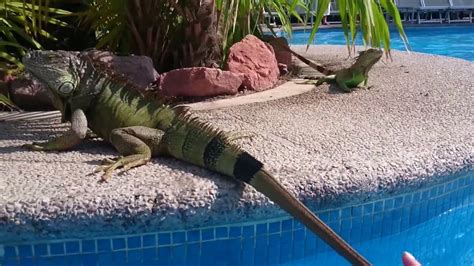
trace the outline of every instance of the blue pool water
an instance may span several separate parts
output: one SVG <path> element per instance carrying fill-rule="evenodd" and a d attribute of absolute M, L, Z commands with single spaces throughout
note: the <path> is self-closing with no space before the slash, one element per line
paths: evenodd
<path fill-rule="evenodd" d="M 413 51 L 418 52 L 428 53 L 448 56 L 460 58 L 467 60 L 474 61 L 474 26 L 440 26 L 418 27 L 405 27 L 405 31 Z M 342 29 L 338 28 L 331 28 L 329 29 L 320 29 L 316 36 L 315 44 L 336 44 L 345 45 L 345 41 Z M 296 30 L 293 35 L 290 41 L 293 44 L 306 44 L 310 31 Z M 396 30 L 391 30 L 392 46 L 393 49 L 404 50 L 404 45 Z M 360 37 L 356 44 L 362 44 Z"/>

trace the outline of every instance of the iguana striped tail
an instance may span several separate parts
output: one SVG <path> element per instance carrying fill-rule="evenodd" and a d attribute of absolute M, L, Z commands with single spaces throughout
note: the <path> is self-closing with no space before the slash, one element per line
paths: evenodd
<path fill-rule="evenodd" d="M 275 42 L 276 44 L 285 50 L 291 53 L 292 54 L 304 63 L 307 64 L 307 65 L 325 75 L 330 75 L 336 73 L 320 64 L 314 62 L 297 53 L 288 47 L 287 45 L 278 43 L 279 42 Z"/>
<path fill-rule="evenodd" d="M 369 265 L 371 264 L 353 249 L 341 238 L 308 209 L 305 205 L 292 195 L 271 175 L 263 168 L 263 164 L 255 158 L 230 141 L 223 132 L 213 129 L 210 125 L 201 122 L 193 118 L 186 114 L 181 114 L 176 117 L 172 126 L 168 129 L 163 137 L 169 154 L 174 157 L 203 167 L 210 170 L 232 177 L 251 185 L 258 191 L 262 193 L 310 229 L 354 265 Z"/>

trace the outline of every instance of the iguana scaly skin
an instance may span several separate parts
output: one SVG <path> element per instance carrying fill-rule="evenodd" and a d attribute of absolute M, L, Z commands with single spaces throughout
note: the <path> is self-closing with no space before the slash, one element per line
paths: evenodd
<path fill-rule="evenodd" d="M 188 162 L 239 180 L 248 183 L 303 223 L 353 264 L 360 265 L 369 265 L 369 263 L 282 186 L 277 180 L 264 169 L 262 163 L 230 141 L 224 133 L 194 118 L 187 112 L 142 96 L 131 84 L 113 78 L 91 60 L 87 55 L 60 51 L 34 51 L 27 54 L 23 60 L 27 71 L 50 88 L 63 115 L 71 124 L 70 130 L 63 135 L 44 143 L 34 143 L 23 146 L 35 150 L 66 150 L 81 142 L 86 137 L 88 127 L 96 134 L 112 144 L 122 156 L 115 160 L 109 160 L 95 171 L 104 171 L 103 180 L 110 178 L 114 170 L 121 167 L 125 171 L 133 167 L 144 165 L 154 156 L 170 156 L 183 161 Z"/>
<path fill-rule="evenodd" d="M 372 48 L 364 51 L 359 52 L 359 56 L 357 58 L 355 63 L 348 68 L 333 71 L 304 57 L 290 49 L 288 46 L 278 44 L 284 49 L 291 53 L 300 60 L 314 69 L 324 74 L 324 77 L 317 78 L 316 86 L 318 86 L 326 82 L 329 83 L 335 83 L 345 92 L 350 92 L 364 81 L 364 86 L 367 86 L 368 77 L 368 73 L 372 67 L 374 65 L 380 60 L 383 54 L 382 50 Z"/>

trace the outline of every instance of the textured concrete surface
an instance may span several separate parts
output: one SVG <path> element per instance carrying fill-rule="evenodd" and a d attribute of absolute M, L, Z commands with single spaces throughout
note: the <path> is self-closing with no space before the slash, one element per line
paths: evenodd
<path fill-rule="evenodd" d="M 393 62 L 378 63 L 373 69 L 369 83 L 373 88 L 348 94 L 340 93 L 333 87 L 325 85 L 303 94 L 277 100 L 198 112 L 198 116 L 223 129 L 253 136 L 237 141 L 247 150 L 263 161 L 269 170 L 291 191 L 312 208 L 322 209 L 364 201 L 404 192 L 439 182 L 456 172 L 473 170 L 474 154 L 474 87 L 474 64 L 466 61 L 438 56 L 393 52 Z M 40 141 L 65 130 L 65 125 L 51 125 L 52 120 L 0 123 L 0 242 L 31 238 L 74 237 L 86 234 L 101 235 L 163 230 L 239 222 L 280 216 L 284 213 L 264 197 L 250 188 L 208 171 L 167 158 L 157 158 L 147 165 L 116 175 L 106 184 L 97 183 L 99 176 L 90 174 L 101 159 L 117 155 L 112 148 L 96 140 L 83 143 L 71 152 L 49 153 L 26 151 L 18 146 L 33 141 Z M 346 49 L 342 47 L 319 47 L 310 49 L 310 53 L 323 62 L 337 62 L 346 58 Z"/>

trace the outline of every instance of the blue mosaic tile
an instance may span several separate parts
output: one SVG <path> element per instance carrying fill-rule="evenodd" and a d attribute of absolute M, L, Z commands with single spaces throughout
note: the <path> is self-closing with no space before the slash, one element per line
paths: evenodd
<path fill-rule="evenodd" d="M 82 252 L 95 252 L 96 250 L 96 245 L 94 240 L 83 240 L 82 243 Z"/>
<path fill-rule="evenodd" d="M 156 260 L 158 256 L 157 255 L 158 253 L 156 247 L 152 247 L 154 248 L 144 248 L 143 251 L 143 260 Z M 182 256 L 184 256 L 185 253 L 184 252 Z"/>
<path fill-rule="evenodd" d="M 16 248 L 13 246 L 5 246 L 4 249 L 4 254 L 5 258 L 13 258 L 17 257 Z"/>
<path fill-rule="evenodd" d="M 53 256 L 49 258 L 50 260 L 51 265 L 65 265 L 66 261 L 66 257 L 68 256 Z"/>
<path fill-rule="evenodd" d="M 112 253 L 108 253 L 110 252 L 106 253 L 99 253 L 97 259 L 98 265 L 101 266 L 110 266 L 111 262 L 113 261 L 113 257 Z"/>
<path fill-rule="evenodd" d="M 382 200 L 375 202 L 373 205 L 373 211 L 375 212 L 379 212 L 383 211 L 383 208 L 384 202 Z"/>
<path fill-rule="evenodd" d="M 240 226 L 233 226 L 229 228 L 229 237 L 233 238 L 236 237 L 240 237 L 242 234 L 242 227 Z"/>
<path fill-rule="evenodd" d="M 343 208 L 341 211 L 341 217 L 342 219 L 351 217 L 351 209 L 353 208 L 349 207 L 345 207 L 347 208 Z"/>
<path fill-rule="evenodd" d="M 50 246 L 50 253 L 53 255 L 60 255 L 65 253 L 64 247 L 64 243 L 51 243 Z"/>
<path fill-rule="evenodd" d="M 362 218 L 362 227 L 370 227 L 372 224 L 372 220 L 373 216 L 371 215 L 364 215 Z"/>
<path fill-rule="evenodd" d="M 309 232 L 306 235 L 306 236 L 304 248 L 305 252 L 305 256 L 308 256 L 316 253 L 316 244 L 317 238 L 313 233 Z"/>
<path fill-rule="evenodd" d="M 329 212 L 329 222 L 333 222 L 339 220 L 340 220 L 340 210 L 333 210 Z"/>
<path fill-rule="evenodd" d="M 97 250 L 100 252 L 111 251 L 111 240 L 109 239 L 98 239 L 97 242 Z"/>
<path fill-rule="evenodd" d="M 325 211 L 324 212 L 320 212 L 318 215 L 320 219 L 326 223 L 329 222 L 329 212 Z"/>
<path fill-rule="evenodd" d="M 250 237 L 255 236 L 255 226 L 253 225 L 246 225 L 248 226 L 243 226 L 242 229 L 242 236 L 245 237 Z"/>
<path fill-rule="evenodd" d="M 299 238 L 294 238 L 293 246 L 292 251 L 292 256 L 294 260 L 298 260 L 304 257 L 305 254 L 304 249 L 305 242 L 303 237 Z M 294 233 L 294 236 L 299 235 Z"/>
<path fill-rule="evenodd" d="M 426 190 L 422 192 L 421 199 L 422 201 L 426 201 L 429 197 L 429 192 L 430 191 Z"/>
<path fill-rule="evenodd" d="M 18 248 L 19 256 L 22 258 L 28 257 L 32 257 L 33 253 L 32 252 L 32 246 L 30 245 L 19 245 Z"/>
<path fill-rule="evenodd" d="M 374 222 L 372 226 L 372 229 L 371 238 L 378 237 L 380 237 L 382 233 L 382 223 L 381 221 L 379 222 Z"/>
<path fill-rule="evenodd" d="M 280 244 L 278 240 L 278 235 L 270 235 L 269 238 L 269 245 L 267 251 L 267 261 L 268 265 L 275 265 L 279 263 L 280 251 Z M 272 236 L 277 236 L 277 238 L 276 239 Z"/>
<path fill-rule="evenodd" d="M 201 237 L 202 241 L 211 240 L 213 240 L 215 238 L 214 233 L 214 228 L 210 228 L 206 229 L 203 229 L 201 232 Z"/>
<path fill-rule="evenodd" d="M 153 247 L 157 246 L 156 235 L 154 234 L 147 234 L 142 237 L 142 246 L 145 247 Z"/>
<path fill-rule="evenodd" d="M 257 236 L 255 240 L 255 250 L 256 250 L 260 251 L 254 254 L 255 258 L 254 263 L 256 265 L 266 265 L 266 260 L 268 249 L 267 251 L 268 237 L 265 235 L 260 235 L 262 236 Z"/>
<path fill-rule="evenodd" d="M 250 266 L 254 265 L 255 247 L 254 248 L 255 240 L 254 238 L 250 238 L 248 239 L 243 239 L 242 242 L 242 252 L 241 259 L 242 265 L 250 265 Z"/>
<path fill-rule="evenodd" d="M 267 234 L 268 230 L 268 226 L 267 225 L 269 224 L 265 223 L 261 223 L 256 225 L 256 235 Z"/>
<path fill-rule="evenodd" d="M 172 248 L 173 264 L 178 265 L 184 265 L 186 260 L 184 259 L 186 259 L 184 255 L 185 253 L 186 255 L 186 246 L 184 245 L 176 245 L 178 246 L 173 246 Z"/>
<path fill-rule="evenodd" d="M 97 254 L 84 254 L 81 256 L 83 265 L 97 265 L 98 261 L 98 259 Z"/>
<path fill-rule="evenodd" d="M 384 236 L 384 237 L 392 234 L 392 223 L 393 222 L 389 221 L 384 220 L 382 223 L 382 236 Z"/>
<path fill-rule="evenodd" d="M 40 257 L 36 259 L 36 265 L 39 266 L 53 266 L 53 261 L 52 263 L 51 257 Z"/>
<path fill-rule="evenodd" d="M 393 209 L 394 205 L 394 199 L 386 199 L 384 202 L 384 211 L 385 211 Z"/>
<path fill-rule="evenodd" d="M 132 236 L 127 238 L 127 248 L 130 249 L 140 248 L 141 246 L 141 237 L 139 236 Z"/>
<path fill-rule="evenodd" d="M 363 215 L 369 215 L 373 213 L 373 203 L 366 203 L 368 204 L 364 204 L 363 207 Z"/>
<path fill-rule="evenodd" d="M 400 220 L 402 215 L 402 209 L 400 208 L 398 208 L 391 211 L 391 219 L 394 220 Z"/>
<path fill-rule="evenodd" d="M 112 258 L 115 266 L 118 263 L 125 263 L 127 260 L 127 252 L 125 251 L 119 251 L 115 252 L 112 252 Z"/>
<path fill-rule="evenodd" d="M 187 244 L 187 254 L 189 254 L 195 256 L 199 256 L 201 252 L 201 245 L 202 244 L 198 243 Z"/>
<path fill-rule="evenodd" d="M 284 231 L 286 232 L 282 232 L 280 238 L 280 242 L 283 244 L 291 244 L 293 240 L 293 233 L 290 231 Z"/>
<path fill-rule="evenodd" d="M 215 229 L 216 238 L 225 238 L 229 237 L 229 228 L 227 227 L 219 227 Z"/>
<path fill-rule="evenodd" d="M 36 257 L 40 256 L 44 256 L 48 254 L 47 245 L 45 244 L 36 244 L 35 246 L 34 244 L 34 249 L 35 255 Z"/>
<path fill-rule="evenodd" d="M 280 241 L 280 234 L 271 234 L 269 235 L 268 236 L 268 246 L 270 246 L 279 245 Z"/>
<path fill-rule="evenodd" d="M 358 205 L 357 206 L 353 206 L 352 209 L 352 217 L 354 217 L 361 216 L 362 214 L 362 206 Z"/>
<path fill-rule="evenodd" d="M 125 238 L 113 238 L 112 241 L 113 250 L 118 250 L 125 249 L 126 247 L 126 243 Z"/>
<path fill-rule="evenodd" d="M 294 219 L 286 219 L 281 222 L 281 230 L 284 231 L 288 231 L 293 229 L 293 223 Z"/>
<path fill-rule="evenodd" d="M 195 242 L 200 241 L 201 237 L 201 231 L 199 230 L 192 230 L 187 232 L 187 238 L 188 242 Z M 219 228 L 216 228 L 216 237 L 217 235 L 217 233 Z M 222 237 L 223 236 L 219 236 L 217 237 Z M 221 226 L 220 228 L 222 228 Z"/>
<path fill-rule="evenodd" d="M 294 220 L 293 224 L 293 228 L 295 229 L 304 228 L 304 225 L 300 222 L 298 220 Z"/>
<path fill-rule="evenodd" d="M 351 222 L 352 228 L 356 229 L 360 229 L 362 226 L 362 219 L 359 217 L 354 217 L 356 218 L 351 218 Z"/>
<path fill-rule="evenodd" d="M 35 266 L 36 264 L 34 259 L 32 258 L 22 258 L 20 261 L 19 266 Z"/>
<path fill-rule="evenodd" d="M 337 233 L 340 231 L 340 223 L 339 223 L 340 221 L 338 220 L 336 221 L 327 223 L 327 224 L 331 229 Z"/>
<path fill-rule="evenodd" d="M 400 197 L 396 197 L 394 200 L 394 208 L 400 208 L 403 204 L 403 196 L 398 196 Z"/>
<path fill-rule="evenodd" d="M 240 266 L 241 264 L 241 239 L 231 239 L 222 244 L 226 246 L 226 258 L 229 266 Z"/>
<path fill-rule="evenodd" d="M 135 249 L 131 250 L 128 250 L 127 253 L 127 262 L 133 264 L 137 263 L 138 262 L 142 259 L 143 251 L 140 249 Z"/>
<path fill-rule="evenodd" d="M 9 266 L 15 266 L 19 265 L 16 263 L 18 263 L 17 259 L 13 258 L 8 258 L 3 261 L 0 261 L 0 262 L 4 263 L 0 265 Z"/>
<path fill-rule="evenodd" d="M 65 247 L 67 255 L 68 254 L 75 253 L 79 253 L 80 251 L 80 246 L 79 241 L 69 241 L 65 243 Z"/>
<path fill-rule="evenodd" d="M 351 220 L 349 219 L 344 219 L 340 221 L 341 223 L 341 230 L 346 230 L 351 228 Z"/>
<path fill-rule="evenodd" d="M 277 233 L 281 231 L 281 225 L 280 221 L 276 221 L 278 222 L 272 222 L 268 224 L 268 231 L 270 234 L 273 233 Z"/>
<path fill-rule="evenodd" d="M 158 244 L 161 245 L 167 245 L 171 244 L 171 237 L 170 233 L 159 233 L 158 236 Z"/>
<path fill-rule="evenodd" d="M 413 203 L 417 203 L 420 202 L 421 196 L 421 192 L 417 192 L 413 194 L 412 201 Z"/>
<path fill-rule="evenodd" d="M 185 232 L 181 231 L 182 232 L 173 232 L 172 236 L 173 238 L 173 244 L 180 244 L 185 242 L 186 240 L 186 236 Z"/>
<path fill-rule="evenodd" d="M 79 254 L 75 254 L 77 255 L 68 255 L 66 258 L 66 265 L 69 266 L 82 266 L 81 255 Z"/>

